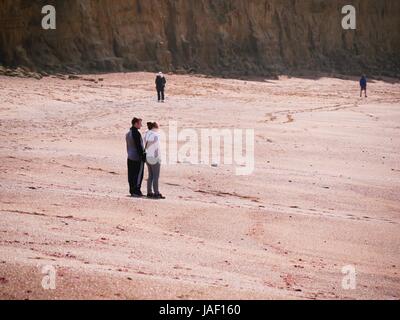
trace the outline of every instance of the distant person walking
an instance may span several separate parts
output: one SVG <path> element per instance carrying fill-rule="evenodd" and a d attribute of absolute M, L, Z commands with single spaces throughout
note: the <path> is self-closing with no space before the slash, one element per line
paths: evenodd
<path fill-rule="evenodd" d="M 155 122 L 147 122 L 148 130 L 145 134 L 144 139 L 145 148 L 146 152 L 146 161 L 148 170 L 147 193 L 147 198 L 160 199 L 165 199 L 165 197 L 160 193 L 159 188 L 159 181 L 161 165 L 160 137 L 160 134 L 158 133 L 159 125 Z"/>
<path fill-rule="evenodd" d="M 166 79 L 162 72 L 159 72 L 156 77 L 156 79 L 155 81 L 158 98 L 158 102 L 164 102 L 165 100 L 165 91 Z"/>
<path fill-rule="evenodd" d="M 365 75 L 363 75 L 360 80 L 360 97 L 362 97 L 363 90 L 365 92 L 365 96 L 367 99 L 367 79 Z"/>
<path fill-rule="evenodd" d="M 141 134 L 139 131 L 142 126 L 142 120 L 135 117 L 132 121 L 132 127 L 126 135 L 126 141 L 128 158 L 127 163 L 128 169 L 128 173 L 129 189 L 131 196 L 136 197 L 142 197 L 141 186 L 143 178 L 144 166 L 146 156 L 144 148 L 143 141 Z"/>

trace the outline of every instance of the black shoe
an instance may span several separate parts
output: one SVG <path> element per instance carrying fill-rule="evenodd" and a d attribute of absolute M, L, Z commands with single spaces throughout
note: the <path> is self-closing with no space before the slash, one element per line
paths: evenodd
<path fill-rule="evenodd" d="M 154 197 L 156 199 L 166 199 L 163 195 L 159 193 L 160 194 L 155 194 Z"/>
<path fill-rule="evenodd" d="M 132 197 L 139 198 L 143 197 L 143 194 L 140 192 L 135 192 L 131 194 Z"/>
<path fill-rule="evenodd" d="M 155 195 L 152 193 L 148 193 L 147 196 L 147 198 L 154 198 Z"/>

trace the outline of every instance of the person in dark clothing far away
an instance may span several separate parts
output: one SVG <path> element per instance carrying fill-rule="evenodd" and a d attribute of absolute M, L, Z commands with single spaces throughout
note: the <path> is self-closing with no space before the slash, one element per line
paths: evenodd
<path fill-rule="evenodd" d="M 363 91 L 365 92 L 365 96 L 367 99 L 367 79 L 365 75 L 363 75 L 360 80 L 360 86 L 361 90 L 360 93 L 360 97 L 362 97 L 362 93 Z"/>
<path fill-rule="evenodd" d="M 157 75 L 155 82 L 157 91 L 158 98 L 158 102 L 164 102 L 165 100 L 165 89 L 166 81 L 165 77 L 162 72 L 159 72 Z"/>
<path fill-rule="evenodd" d="M 128 158 L 127 162 L 128 170 L 128 179 L 130 192 L 131 196 L 136 197 L 142 197 L 141 186 L 143 178 L 144 166 L 146 159 L 142 136 L 139 131 L 142 126 L 142 120 L 135 117 L 132 121 L 132 127 L 126 135 L 126 141 Z"/>

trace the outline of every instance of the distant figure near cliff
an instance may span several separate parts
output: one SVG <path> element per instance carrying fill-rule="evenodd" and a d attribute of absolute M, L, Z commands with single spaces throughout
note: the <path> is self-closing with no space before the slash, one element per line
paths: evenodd
<path fill-rule="evenodd" d="M 165 77 L 162 72 L 158 72 L 157 76 L 155 81 L 158 98 L 158 102 L 164 102 L 165 98 L 165 92 L 164 94 L 165 89 L 166 81 Z"/>
<path fill-rule="evenodd" d="M 361 90 L 360 93 L 360 97 L 362 97 L 362 93 L 363 91 L 365 92 L 365 96 L 367 99 L 367 79 L 365 75 L 363 75 L 360 80 L 360 86 Z"/>

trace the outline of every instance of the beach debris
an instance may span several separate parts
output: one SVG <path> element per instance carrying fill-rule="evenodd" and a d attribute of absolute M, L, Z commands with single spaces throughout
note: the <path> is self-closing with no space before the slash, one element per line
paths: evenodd
<path fill-rule="evenodd" d="M 5 278 L 3 277 L 0 277 L 0 284 L 5 284 L 9 281 Z"/>
<path fill-rule="evenodd" d="M 43 75 L 40 73 L 32 71 L 24 67 L 19 67 L 15 69 L 8 68 L 1 66 L 0 67 L 0 75 L 2 75 L 10 77 L 29 78 L 33 78 L 39 80 L 43 78 Z"/>
<path fill-rule="evenodd" d="M 68 78 L 70 80 L 78 80 L 81 78 L 79 76 L 75 75 L 69 75 Z"/>

